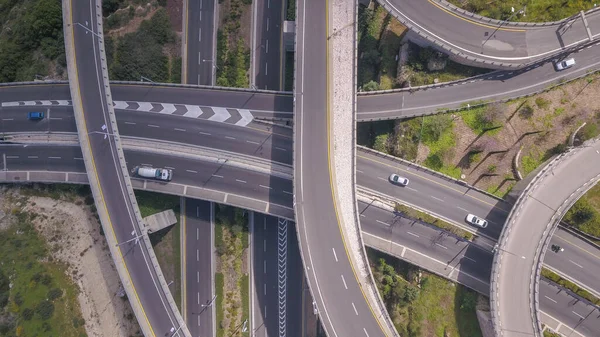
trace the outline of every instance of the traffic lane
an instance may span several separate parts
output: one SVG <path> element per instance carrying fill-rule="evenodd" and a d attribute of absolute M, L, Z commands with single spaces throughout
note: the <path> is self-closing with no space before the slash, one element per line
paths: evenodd
<path fill-rule="evenodd" d="M 81 27 L 73 26 L 73 31 L 77 73 L 78 89 L 80 96 L 75 98 L 81 101 L 86 130 L 81 132 L 88 132 L 91 153 L 96 170 L 95 174 L 104 200 L 99 201 L 104 204 L 118 243 L 132 238 L 131 232 L 140 233 L 136 226 L 135 210 L 126 192 L 126 180 L 120 167 L 116 143 L 112 136 L 106 138 L 102 135 L 94 132 L 113 134 L 117 132 L 109 121 L 109 115 L 106 89 L 103 83 L 101 45 L 97 37 Z M 157 334 L 167 333 L 177 325 L 176 319 L 167 302 L 165 294 L 158 284 L 158 278 L 146 252 L 146 242 L 142 240 L 138 244 L 134 241 L 117 248 L 122 254 L 135 290 L 137 299 L 152 330 Z M 92 30 L 98 30 L 97 6 L 90 1 L 73 1 L 73 23 L 80 23 Z"/>
<path fill-rule="evenodd" d="M 284 179 L 256 172 L 243 170 L 218 163 L 206 162 L 197 159 L 179 158 L 175 156 L 166 156 L 159 154 L 130 151 L 124 151 L 129 170 L 138 165 L 150 165 L 154 167 L 173 168 L 173 182 L 187 185 L 198 186 L 204 188 L 242 195 L 246 197 L 288 206 L 292 204 L 293 188 L 291 180 Z"/>
<path fill-rule="evenodd" d="M 303 310 L 303 286 L 305 277 L 304 270 L 300 253 L 299 245 L 295 223 L 288 221 L 288 227 L 287 231 L 288 235 L 287 261 L 286 304 L 287 309 L 286 318 L 286 336 L 293 337 L 303 337 L 302 333 L 303 329 L 303 319 L 304 315 Z"/>
<path fill-rule="evenodd" d="M 586 289 L 590 289 L 600 294 L 600 283 L 596 281 L 600 270 L 600 253 L 597 248 L 590 244 L 559 228 L 555 233 L 552 238 L 544 259 L 545 264 L 554 269 L 563 272 L 570 278 L 575 280 Z M 559 245 L 565 250 L 557 254 L 551 250 L 551 245 Z"/>
<path fill-rule="evenodd" d="M 68 83 L 56 84 L 48 84 L 40 81 L 39 83 L 23 85 L 24 84 L 13 84 L 5 86 L 0 86 L 0 102 L 21 101 L 31 101 L 32 99 L 41 100 L 71 100 L 71 95 Z"/>
<path fill-rule="evenodd" d="M 420 29 L 428 31 L 448 43 L 467 50 L 461 50 L 470 54 L 477 54 L 477 58 L 520 57 L 524 60 L 505 60 L 502 62 L 513 63 L 511 62 L 522 63 L 528 61 L 528 56 L 525 30 L 504 27 L 496 30 L 497 25 L 485 25 L 468 20 L 443 10 L 430 1 L 388 0 L 395 10 L 399 11 L 411 22 L 421 27 Z M 490 35 L 490 41 L 483 44 Z M 498 44 L 493 44 L 494 40 L 498 40 Z"/>
<path fill-rule="evenodd" d="M 423 252 L 428 256 L 448 264 L 448 268 L 456 268 L 484 282 L 489 282 L 490 278 L 493 254 L 451 234 L 442 231 L 437 227 L 417 221 L 411 220 L 375 206 L 369 206 L 365 203 L 359 202 L 359 211 L 362 231 L 391 241 L 419 252 Z"/>
<path fill-rule="evenodd" d="M 577 60 L 577 66 L 559 72 L 555 71 L 552 62 L 539 63 L 522 70 L 495 72 L 485 76 L 483 80 L 477 80 L 460 84 L 425 90 L 418 90 L 411 93 L 406 91 L 387 94 L 361 95 L 357 96 L 357 117 L 359 121 L 368 118 L 374 118 L 394 116 L 413 116 L 420 113 L 431 112 L 441 109 L 458 107 L 462 104 L 480 100 L 505 99 L 539 90 L 555 84 L 562 80 L 579 76 L 585 73 L 589 70 L 597 68 L 600 62 L 597 57 L 599 46 L 580 50 L 569 55 Z M 436 98 L 434 103 L 431 99 L 432 93 Z"/>
<path fill-rule="evenodd" d="M 77 132 L 74 116 L 72 112 L 72 107 L 14 107 L 6 108 L 0 108 L 0 132 Z M 42 111 L 45 115 L 43 120 L 29 120 L 26 115 L 31 111 Z"/>
<path fill-rule="evenodd" d="M 253 238 L 253 250 L 254 283 L 253 285 L 256 298 L 255 308 L 252 308 L 256 313 L 253 330 L 256 335 L 265 336 L 279 336 L 278 329 L 279 308 L 278 297 L 278 218 L 259 213 L 255 213 L 255 218 Z"/>
<path fill-rule="evenodd" d="M 187 302 L 187 316 L 186 321 L 191 334 L 199 336 L 208 336 L 212 335 L 213 328 L 212 326 L 213 322 L 211 306 L 207 306 L 213 298 L 212 290 L 213 286 L 212 265 L 212 244 L 211 203 L 207 201 L 185 198 L 185 206 L 186 228 L 185 234 L 186 246 L 186 266 Z"/>
<path fill-rule="evenodd" d="M 152 86 L 134 84 L 130 85 L 111 85 L 111 89 L 113 93 L 113 99 L 117 101 L 133 101 L 190 104 L 194 105 L 224 107 L 223 103 L 226 102 L 225 107 L 242 109 L 287 112 L 293 111 L 293 98 L 291 94 L 285 94 L 258 92 L 227 90 L 212 88 L 192 88 L 159 86 L 161 85 Z"/>
<path fill-rule="evenodd" d="M 6 170 L 29 170 L 36 169 L 42 171 L 85 172 L 85 166 L 82 157 L 80 147 L 69 146 L 61 147 L 33 146 L 12 145 L 0 145 L 0 151 L 6 159 Z"/>
<path fill-rule="evenodd" d="M 257 71 L 255 80 L 257 88 L 273 90 L 282 90 L 281 85 L 282 74 L 281 65 L 281 48 L 283 13 L 283 1 L 257 0 L 257 12 L 256 51 L 257 57 L 255 59 Z"/>
<path fill-rule="evenodd" d="M 188 3 L 187 23 L 187 49 L 188 55 L 187 59 L 188 63 L 187 68 L 187 84 L 212 85 L 212 63 L 203 61 L 204 59 L 212 61 L 213 39 L 214 0 L 205 0 L 203 1 L 192 1 Z"/>
<path fill-rule="evenodd" d="M 575 332 L 587 337 L 592 337 L 599 336 L 600 326 L 600 313 L 597 307 L 591 305 L 584 301 L 570 295 L 568 291 L 544 279 L 540 279 L 539 298 L 540 308 L 546 313 L 561 321 L 564 324 L 568 325 L 570 329 L 561 330 L 562 333 L 570 333 L 576 327 Z"/>
<path fill-rule="evenodd" d="M 430 183 L 423 179 L 412 179 L 408 186 L 399 186 L 392 184 L 388 181 L 389 173 L 384 176 L 378 175 L 371 170 L 366 173 L 357 172 L 357 184 L 362 187 L 365 187 L 390 197 L 425 209 L 429 212 L 433 213 L 469 227 L 481 234 L 493 238 L 498 238 L 508 213 L 489 204 L 480 202 L 473 198 L 466 197 L 449 188 L 439 188 L 439 185 Z M 476 227 L 467 223 L 465 218 L 470 212 L 487 219 L 489 223 L 488 227 L 484 229 Z"/>
<path fill-rule="evenodd" d="M 199 119 L 192 119 L 185 117 L 169 116 L 161 114 L 119 110 L 117 114 L 118 127 L 122 135 L 144 138 L 150 138 L 201 146 L 253 156 L 291 165 L 292 161 L 292 139 L 289 133 L 281 130 L 273 131 L 260 124 L 252 123 L 247 127 L 241 127 L 224 123 L 220 123 Z"/>

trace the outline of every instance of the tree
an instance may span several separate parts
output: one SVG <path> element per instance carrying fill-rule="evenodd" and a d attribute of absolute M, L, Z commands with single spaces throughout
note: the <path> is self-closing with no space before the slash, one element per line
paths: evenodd
<path fill-rule="evenodd" d="M 30 320 L 33 316 L 34 315 L 34 311 L 33 310 L 29 308 L 25 308 L 21 313 L 21 315 L 26 321 Z"/>
<path fill-rule="evenodd" d="M 48 292 L 47 297 L 51 301 L 59 298 L 62 296 L 63 292 L 61 289 L 57 288 L 53 288 Z"/>
<path fill-rule="evenodd" d="M 575 225 L 580 225 L 588 222 L 596 218 L 596 212 L 586 199 L 581 198 L 583 199 L 579 199 L 567 213 L 567 218 L 571 220 Z"/>
<path fill-rule="evenodd" d="M 46 320 L 52 317 L 53 315 L 54 310 L 54 306 L 50 301 L 44 300 L 37 305 L 35 311 L 40 317 L 42 320 Z"/>
<path fill-rule="evenodd" d="M 0 268 L 0 309 L 1 309 L 7 305 L 9 297 L 10 287 L 10 282 L 8 278 Z"/>
<path fill-rule="evenodd" d="M 379 85 L 378 83 L 374 81 L 371 81 L 363 85 L 363 91 L 375 91 L 379 90 Z"/>
<path fill-rule="evenodd" d="M 451 115 L 443 114 L 426 118 L 424 122 L 423 139 L 426 142 L 433 142 L 438 141 L 442 134 L 452 127 L 453 123 Z"/>

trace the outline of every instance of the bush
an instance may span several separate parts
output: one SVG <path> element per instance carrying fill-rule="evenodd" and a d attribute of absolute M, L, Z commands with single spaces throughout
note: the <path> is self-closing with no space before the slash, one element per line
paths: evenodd
<path fill-rule="evenodd" d="M 29 308 L 25 308 L 21 313 L 21 317 L 22 316 L 24 320 L 28 321 L 29 320 L 33 317 L 34 313 L 34 311 L 33 310 Z"/>
<path fill-rule="evenodd" d="M 373 145 L 374 150 L 386 153 L 388 152 L 388 141 L 389 135 L 387 134 L 382 134 L 375 137 L 375 141 Z"/>
<path fill-rule="evenodd" d="M 50 301 L 44 300 L 37 305 L 35 311 L 40 317 L 42 320 L 46 320 L 52 317 L 53 315 L 54 310 L 54 306 Z"/>
<path fill-rule="evenodd" d="M 379 85 L 378 83 L 374 81 L 371 81 L 367 83 L 362 87 L 363 91 L 375 91 L 379 90 Z"/>
<path fill-rule="evenodd" d="M 0 310 L 8 304 L 9 295 L 10 291 L 10 282 L 8 278 L 4 273 L 2 269 L 0 269 Z"/>
<path fill-rule="evenodd" d="M 63 291 L 61 289 L 57 288 L 53 288 L 48 292 L 47 297 L 50 301 L 52 301 L 59 298 L 63 295 Z"/>
<path fill-rule="evenodd" d="M 524 119 L 528 119 L 532 117 L 534 112 L 534 110 L 529 104 L 525 104 L 519 111 L 519 116 Z"/>
<path fill-rule="evenodd" d="M 472 311 L 475 309 L 477 302 L 477 294 L 471 291 L 469 291 L 464 293 L 464 295 L 461 300 L 460 309 L 463 310 L 468 311 Z"/>
<path fill-rule="evenodd" d="M 423 130 L 423 142 L 435 142 L 439 140 L 442 134 L 453 126 L 453 121 L 451 116 L 446 114 L 430 117 L 426 118 L 424 123 Z"/>
<path fill-rule="evenodd" d="M 584 141 L 595 138 L 596 137 L 600 134 L 600 131 L 597 124 L 593 122 L 588 122 L 579 132 L 581 140 Z"/>
<path fill-rule="evenodd" d="M 535 103 L 538 107 L 542 109 L 546 109 L 550 104 L 550 101 L 547 100 L 541 97 L 539 97 L 535 99 Z"/>

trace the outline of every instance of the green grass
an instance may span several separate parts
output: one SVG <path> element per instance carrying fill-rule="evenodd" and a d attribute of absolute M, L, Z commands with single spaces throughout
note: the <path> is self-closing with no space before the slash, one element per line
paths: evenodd
<path fill-rule="evenodd" d="M 488 112 L 488 105 L 482 105 L 465 111 L 460 114 L 462 118 L 465 123 L 475 134 L 479 135 L 485 132 L 488 135 L 494 135 L 500 132 L 503 128 L 497 127 L 502 125 L 500 120 L 496 121 L 491 121 L 485 117 Z M 476 102 L 470 105 L 478 104 L 481 102 Z"/>
<path fill-rule="evenodd" d="M 487 17 L 500 20 L 506 20 L 511 18 L 511 21 L 534 22 L 539 22 L 558 21 L 576 14 L 581 10 L 592 9 L 597 0 L 579 0 L 575 1 L 555 0 L 535 0 L 526 2 L 521 0 L 490 1 L 486 0 L 448 0 L 452 3 L 471 12 Z M 525 16 L 519 14 L 512 16 L 511 6 L 517 12 L 522 9 L 524 4 L 527 4 Z"/>
<path fill-rule="evenodd" d="M 562 335 L 558 333 L 548 330 L 550 329 L 545 329 L 543 333 L 543 337 L 562 337 Z"/>
<path fill-rule="evenodd" d="M 246 320 L 250 321 L 250 315 L 249 292 L 249 276 L 246 274 L 242 275 L 239 281 L 241 289 L 242 307 L 242 322 Z M 249 335 L 249 331 L 244 333 L 244 337 Z"/>
<path fill-rule="evenodd" d="M 596 297 L 584 289 L 581 288 L 575 284 L 561 277 L 557 274 L 553 272 L 546 268 L 542 268 L 541 276 L 542 276 L 566 288 L 580 296 L 585 299 L 597 305 L 600 304 L 600 299 Z"/>
<path fill-rule="evenodd" d="M 454 234 L 467 240 L 472 240 L 474 236 L 469 232 L 461 229 L 447 222 L 432 216 L 423 212 L 419 211 L 407 206 L 395 202 L 395 211 L 400 212 L 410 218 L 417 219 L 430 224 Z"/>
<path fill-rule="evenodd" d="M 66 274 L 67 269 L 65 265 L 52 261 L 47 243 L 35 230 L 31 221 L 36 215 L 23 212 L 19 209 L 15 209 L 11 212 L 17 219 L 16 223 L 1 232 L 0 239 L 0 255 L 4 261 L 11 261 L 0 266 L 0 272 L 11 279 L 12 287 L 9 291 L 9 303 L 6 311 L 0 315 L 6 318 L 10 316 L 22 316 L 26 309 L 34 310 L 41 302 L 45 301 L 49 290 L 55 288 L 61 289 L 64 295 L 52 301 L 54 308 L 51 318 L 45 320 L 36 312 L 30 320 L 18 318 L 18 326 L 7 325 L 7 331 L 13 331 L 11 335 L 32 336 L 45 336 L 58 335 L 66 337 L 75 337 L 86 336 L 80 309 L 77 298 L 79 291 L 77 286 Z"/>
<path fill-rule="evenodd" d="M 526 176 L 530 173 L 534 171 L 538 166 L 542 164 L 542 153 L 536 149 L 534 148 L 535 149 L 531 149 L 530 153 L 528 155 L 522 156 L 521 161 L 521 169 L 523 173 L 524 176 Z"/>
<path fill-rule="evenodd" d="M 376 283 L 396 328 L 401 336 L 432 336 L 443 337 L 447 335 L 463 337 L 478 337 L 482 336 L 476 316 L 475 307 L 478 295 L 465 287 L 424 271 L 421 271 L 415 266 L 371 249 L 367 249 L 368 256 Z M 422 272 L 420 283 L 413 277 Z M 411 289 L 412 296 L 406 297 Z"/>
<path fill-rule="evenodd" d="M 223 306 L 224 294 L 224 277 L 223 273 L 215 273 L 215 287 L 216 297 L 215 302 L 216 308 L 216 327 L 217 337 L 224 337 L 224 331 L 221 325 L 222 320 L 223 322 L 224 314 Z"/>

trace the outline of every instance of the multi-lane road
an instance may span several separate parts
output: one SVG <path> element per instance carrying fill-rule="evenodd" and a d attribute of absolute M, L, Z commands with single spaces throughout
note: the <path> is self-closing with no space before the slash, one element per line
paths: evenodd
<path fill-rule="evenodd" d="M 253 84 L 256 88 L 279 91 L 283 89 L 283 45 L 283 28 L 284 10 L 286 1 L 264 0 L 257 0 L 253 2 L 254 10 L 253 27 L 254 45 L 252 46 L 253 60 L 251 76 L 254 76 L 253 80 Z"/>
<path fill-rule="evenodd" d="M 189 84 L 206 85 L 214 85 L 216 80 L 216 22 L 218 21 L 217 4 L 217 0 L 185 0 L 187 3 L 187 10 L 183 15 L 186 34 L 183 46 L 187 62 L 183 76 L 183 83 Z"/>
<path fill-rule="evenodd" d="M 401 245 L 415 251 L 414 255 L 432 258 L 460 269 L 462 277 L 468 277 L 471 283 L 475 278 L 479 284 L 485 285 L 489 280 L 492 256 L 489 250 L 472 244 L 463 250 L 465 243 L 442 233 L 433 227 L 406 220 L 388 211 L 360 202 L 361 223 L 364 235 L 378 237 L 397 245 Z M 77 146 L 40 147 L 31 145 L 25 148 L 21 146 L 1 146 L 2 154 L 6 155 L 7 170 L 22 171 L 44 168 L 52 171 L 85 172 Z M 563 270 L 565 274 L 582 275 L 575 280 L 591 284 L 593 290 L 600 291 L 595 276 L 600 267 L 600 254 L 584 242 L 560 230 L 552 239 L 566 250 L 562 253 L 547 252 L 545 264 L 553 269 Z M 542 282 L 541 308 L 544 320 L 554 318 L 563 323 L 563 332 L 569 326 L 574 327 L 578 322 L 578 317 L 571 312 L 587 313 L 592 307 L 584 303 L 565 296 L 565 291 L 555 292 Z M 174 183 L 184 183 L 193 186 L 200 186 L 204 183 L 193 170 L 199 171 L 199 162 L 194 160 L 180 162 L 169 156 L 149 156 L 146 152 L 126 151 L 126 159 L 129 165 L 133 165 L 144 162 L 157 167 L 171 166 L 175 168 Z M 593 336 L 600 323 L 597 317 L 592 315 L 577 327 L 577 331 L 589 337 Z M 222 185 L 213 187 L 223 190 L 245 195 L 254 193 L 255 185 L 238 183 L 234 187 Z M 254 256 L 255 272 L 261 272 L 261 257 Z M 245 175 L 241 172 L 235 176 L 224 175 L 223 180 L 232 180 Z M 288 247 L 288 273 L 291 267 L 292 247 Z M 301 287 L 290 285 L 292 277 L 288 277 L 288 288 L 298 289 Z M 262 249 L 264 244 L 258 239 L 255 249 Z M 256 198 L 268 198 L 268 193 L 263 193 Z M 296 263 L 296 274 L 300 268 L 298 257 Z M 422 184 L 413 177 L 414 186 Z M 288 319 L 294 317 L 288 308 Z M 434 179 L 437 183 L 444 184 L 442 180 Z M 289 244 L 296 242 L 288 238 Z M 236 171 L 245 171 L 239 167 Z M 287 234 L 294 231 L 289 228 Z M 572 263 L 577 262 L 581 267 Z M 195 251 L 191 256 L 195 258 Z"/>

